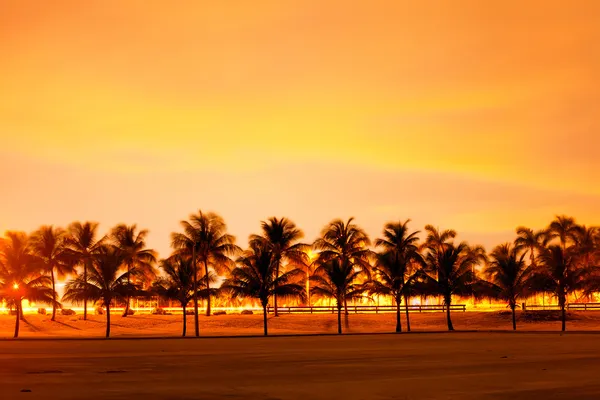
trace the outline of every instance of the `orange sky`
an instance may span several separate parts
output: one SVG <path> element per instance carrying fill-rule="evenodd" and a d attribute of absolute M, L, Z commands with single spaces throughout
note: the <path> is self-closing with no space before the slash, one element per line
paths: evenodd
<path fill-rule="evenodd" d="M 243 246 L 248 234 L 258 230 L 260 220 L 273 215 L 291 217 L 312 239 L 331 218 L 353 216 L 374 236 L 386 220 L 412 217 L 416 229 L 427 223 L 459 230 L 464 238 L 487 245 L 511 238 L 515 225 L 543 226 L 557 213 L 571 214 L 587 224 L 600 224 L 600 156 L 600 1 L 560 1 L 288 1 L 41 1 L 0 0 L 0 229 L 35 229 L 39 224 L 64 224 L 77 219 L 99 220 L 105 230 L 117 222 L 136 223 L 151 230 L 150 243 L 166 256 L 170 233 L 182 218 L 199 208 L 220 212 Z"/>

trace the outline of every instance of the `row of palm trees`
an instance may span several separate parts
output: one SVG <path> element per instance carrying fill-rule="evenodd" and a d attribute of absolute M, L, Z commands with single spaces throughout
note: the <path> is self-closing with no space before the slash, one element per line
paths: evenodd
<path fill-rule="evenodd" d="M 537 293 L 550 293 L 556 297 L 561 308 L 562 330 L 566 329 L 566 302 L 570 296 L 590 296 L 600 290 L 599 267 L 600 232 L 597 228 L 578 225 L 572 217 L 558 216 L 546 229 L 538 231 L 520 227 L 514 242 L 499 245 L 487 255 L 484 248 L 457 241 L 455 230 L 441 230 L 427 224 L 423 241 L 419 231 L 410 231 L 409 220 L 386 223 L 381 237 L 372 242 L 366 232 L 351 219 L 331 221 L 312 244 L 302 243 L 303 233 L 288 218 L 271 218 L 261 223 L 261 234 L 250 235 L 248 249 L 242 250 L 227 231 L 225 222 L 217 214 L 200 211 L 181 223 L 183 232 L 172 233 L 173 254 L 157 262 L 156 252 L 145 247 L 147 232 L 134 226 L 118 225 L 105 236 L 99 236 L 96 223 L 74 223 L 64 230 L 46 225 L 30 235 L 9 231 L 0 243 L 0 297 L 16 311 L 15 338 L 18 334 L 23 299 L 51 304 L 53 321 L 60 306 L 56 292 L 56 277 L 69 276 L 61 302 L 83 303 L 85 320 L 89 301 L 106 307 L 106 336 L 110 336 L 110 308 L 116 304 L 125 305 L 124 317 L 128 315 L 131 298 L 155 295 L 179 302 L 183 309 L 183 337 L 187 332 L 187 306 L 193 303 L 194 333 L 199 337 L 198 299 L 206 301 L 206 314 L 211 316 L 211 297 L 220 296 L 244 301 L 255 298 L 263 307 L 264 335 L 268 334 L 267 308 L 271 304 L 277 317 L 279 300 L 304 302 L 312 296 L 333 299 L 337 306 L 338 333 L 342 333 L 342 314 L 348 315 L 347 301 L 378 295 L 390 296 L 396 307 L 396 332 L 402 332 L 401 306 L 415 296 L 439 296 L 445 305 L 448 330 L 454 330 L 450 310 L 454 298 L 467 296 L 504 300 L 512 312 L 513 329 L 516 329 L 516 310 L 520 301 Z M 410 332 L 410 318 L 406 307 L 406 329 Z"/>

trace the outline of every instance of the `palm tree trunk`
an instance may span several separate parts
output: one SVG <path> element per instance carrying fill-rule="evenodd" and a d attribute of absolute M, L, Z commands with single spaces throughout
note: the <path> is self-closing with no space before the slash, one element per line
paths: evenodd
<path fill-rule="evenodd" d="M 210 286 L 208 264 L 207 260 L 205 258 L 204 262 L 206 279 L 207 297 L 207 301 L 206 316 L 210 316 L 211 314 L 211 305 Z"/>
<path fill-rule="evenodd" d="M 129 313 L 130 305 L 130 295 L 128 294 L 126 299 L 126 303 L 124 312 L 122 316 L 123 317 L 127 317 Z M 130 271 L 130 265 L 131 264 L 127 263 L 127 285 L 129 289 L 130 279 L 129 275 Z"/>
<path fill-rule="evenodd" d="M 52 291 L 53 299 L 52 310 L 52 314 L 51 321 L 55 321 L 56 315 L 56 299 L 55 280 L 54 270 L 52 267 L 51 271 Z"/>
<path fill-rule="evenodd" d="M 199 330 L 198 307 L 198 298 L 197 291 L 198 293 L 197 270 L 196 255 L 195 242 L 192 253 L 193 273 L 194 271 L 193 282 L 193 286 L 194 314 L 195 332 L 195 336 L 198 337 L 199 335 Z"/>
<path fill-rule="evenodd" d="M 338 313 L 338 334 L 342 334 L 342 328 L 341 315 L 342 305 L 339 299 L 338 299 L 337 303 Z"/>
<path fill-rule="evenodd" d="M 280 258 L 278 257 L 277 256 L 276 261 L 277 263 L 275 273 L 274 296 L 273 294 L 274 302 L 274 316 L 277 317 L 279 316 L 278 311 L 278 305 L 277 298 L 278 300 L 277 291 L 277 280 L 279 276 L 280 264 Z"/>
<path fill-rule="evenodd" d="M 396 299 L 396 333 L 400 333 L 402 332 L 401 323 L 401 313 L 400 306 L 399 295 Z"/>
<path fill-rule="evenodd" d="M 511 304 L 512 316 L 512 318 L 513 330 L 516 331 L 516 312 L 515 310 L 516 306 L 515 304 Z"/>
<path fill-rule="evenodd" d="M 408 307 L 409 305 L 408 300 L 408 296 L 404 295 L 406 314 L 407 328 L 407 332 L 411 332 L 410 324 L 409 311 Z"/>
<path fill-rule="evenodd" d="M 186 304 L 182 302 L 183 316 L 183 322 L 182 333 L 182 337 L 184 337 L 186 336 L 187 326 L 187 319 L 186 308 Z"/>
<path fill-rule="evenodd" d="M 561 305 L 561 310 L 562 328 L 562 332 L 565 332 L 566 330 L 566 314 L 564 300 L 563 303 Z"/>
<path fill-rule="evenodd" d="M 449 332 L 450 331 L 454 331 L 453 325 L 452 323 L 450 310 L 451 302 L 451 296 L 450 296 L 448 297 L 447 297 L 445 302 L 446 307 L 447 323 Z"/>
<path fill-rule="evenodd" d="M 15 327 L 14 338 L 18 338 L 20 325 L 21 311 L 21 300 L 18 300 L 16 304 L 16 318 Z"/>
<path fill-rule="evenodd" d="M 263 304 L 263 320 L 264 332 L 264 336 L 268 336 L 267 317 L 267 305 L 265 304 Z"/>
<path fill-rule="evenodd" d="M 109 338 L 110 336 L 110 313 L 110 301 L 106 302 L 105 301 L 106 309 L 106 316 L 107 314 L 106 321 L 106 338 Z"/>
<path fill-rule="evenodd" d="M 86 260 L 84 264 L 83 278 L 84 282 L 84 297 L 83 301 L 84 311 L 83 319 L 87 321 L 87 300 L 88 302 L 87 295 L 87 274 L 88 260 Z"/>

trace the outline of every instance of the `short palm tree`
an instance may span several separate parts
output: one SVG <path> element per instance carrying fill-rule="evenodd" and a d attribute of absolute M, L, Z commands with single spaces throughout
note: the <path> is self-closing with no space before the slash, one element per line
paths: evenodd
<path fill-rule="evenodd" d="M 446 307 L 446 311 L 448 330 L 453 332 L 454 328 L 451 319 L 451 315 L 450 311 L 453 295 L 464 296 L 472 293 L 472 285 L 475 279 L 473 271 L 475 266 L 480 260 L 467 243 L 463 242 L 457 245 L 452 242 L 445 242 L 443 245 L 435 244 L 428 248 L 425 259 L 426 265 L 426 272 L 428 276 L 427 285 L 430 293 L 442 296 Z"/>
<path fill-rule="evenodd" d="M 488 279 L 489 284 L 484 286 L 488 288 L 487 293 L 492 297 L 506 301 L 512 313 L 512 318 L 513 330 L 516 330 L 516 309 L 519 299 L 524 297 L 528 294 L 531 284 L 530 280 L 534 267 L 527 265 L 525 261 L 526 253 L 509 243 L 505 243 L 494 248 L 490 254 L 490 262 L 485 269 L 485 273 Z"/>
<path fill-rule="evenodd" d="M 133 267 L 137 271 L 137 275 L 143 282 L 147 282 L 156 276 L 154 266 L 156 263 L 156 251 L 146 248 L 146 238 L 148 234 L 148 230 L 143 230 L 137 231 L 137 225 L 128 226 L 124 224 L 120 224 L 113 228 L 110 236 L 112 243 L 122 251 L 126 256 L 125 264 L 129 272 Z M 131 300 L 128 296 L 124 312 L 122 316 L 125 317 L 129 314 Z"/>
<path fill-rule="evenodd" d="M 41 274 L 43 265 L 40 259 L 31 254 L 27 235 L 22 232 L 6 232 L 6 238 L 0 241 L 0 298 L 4 299 L 10 307 L 15 307 L 16 316 L 14 338 L 18 338 L 22 313 L 22 301 L 39 302 L 55 305 L 50 278 Z"/>
<path fill-rule="evenodd" d="M 66 245 L 66 235 L 64 230 L 50 226 L 43 226 L 31 235 L 30 240 L 32 253 L 42 262 L 44 270 L 50 273 L 53 294 L 52 321 L 56 320 L 56 308 L 57 304 L 56 295 L 56 276 L 63 277 L 74 272 L 74 260 Z"/>
<path fill-rule="evenodd" d="M 182 336 L 185 337 L 187 329 L 187 314 L 186 309 L 187 305 L 194 297 L 193 293 L 194 271 L 191 260 L 187 258 L 176 256 L 160 261 L 160 269 L 164 272 L 165 276 L 157 279 L 152 286 L 153 292 L 164 298 L 178 301 L 182 307 L 183 313 L 183 319 Z"/>
<path fill-rule="evenodd" d="M 321 233 L 321 237 L 314 242 L 313 248 L 319 252 L 316 262 L 317 265 L 325 265 L 329 261 L 337 259 L 344 268 L 356 269 L 366 279 L 370 279 L 370 260 L 374 254 L 368 247 L 371 243 L 369 238 L 364 230 L 354 223 L 354 218 L 350 218 L 345 222 L 340 219 L 334 220 L 324 227 Z M 346 314 L 348 313 L 346 299 L 344 296 L 343 301 Z"/>
<path fill-rule="evenodd" d="M 562 327 L 562 331 L 566 331 L 566 304 L 568 296 L 575 291 L 587 289 L 592 271 L 583 267 L 580 263 L 582 255 L 579 249 L 574 245 L 563 248 L 561 239 L 561 245 L 552 245 L 542 250 L 539 256 L 540 263 L 540 267 L 531 278 L 532 285 L 532 289 L 539 292 L 543 292 L 552 293 L 557 298 L 561 312 Z"/>
<path fill-rule="evenodd" d="M 137 273 L 134 267 L 127 271 L 126 262 L 129 255 L 114 246 L 107 245 L 100 248 L 95 255 L 85 280 L 82 276 L 67 282 L 66 289 L 62 300 L 74 303 L 79 303 L 90 300 L 97 302 L 106 307 L 106 337 L 110 337 L 111 317 L 110 309 L 112 303 L 125 301 L 130 295 L 138 289 L 136 285 L 132 283 L 130 278 Z"/>
<path fill-rule="evenodd" d="M 311 283 L 311 293 L 318 296 L 328 297 L 335 299 L 338 312 L 338 334 L 342 333 L 341 311 L 347 299 L 357 298 L 361 296 L 367 288 L 365 285 L 360 283 L 361 279 L 365 279 L 365 274 L 363 270 L 354 266 L 349 260 L 343 261 L 339 258 L 331 258 L 330 260 L 319 263 L 310 279 Z"/>
<path fill-rule="evenodd" d="M 270 298 L 276 295 L 283 298 L 298 298 L 304 300 L 306 296 L 302 282 L 304 275 L 304 270 L 297 268 L 291 269 L 278 276 L 278 267 L 275 255 L 272 251 L 271 246 L 260 241 L 250 243 L 250 248 L 237 260 L 238 266 L 232 270 L 230 276 L 221 287 L 222 291 L 231 293 L 232 297 L 248 297 L 258 299 L 263 309 L 263 319 L 264 335 L 268 336 L 267 309 Z"/>
<path fill-rule="evenodd" d="M 81 278 L 86 282 L 88 269 L 90 269 L 95 257 L 106 240 L 106 237 L 98 237 L 98 223 L 92 222 L 75 222 L 70 224 L 67 230 L 66 244 L 69 249 L 70 257 L 72 257 L 76 264 L 83 268 L 83 274 Z M 83 319 L 87 320 L 87 299 L 83 299 L 84 312 Z"/>
<path fill-rule="evenodd" d="M 410 331 L 410 322 L 408 306 L 408 300 L 412 283 L 417 280 L 420 274 L 418 266 L 423 264 L 423 258 L 419 252 L 418 237 L 419 231 L 409 232 L 408 225 L 410 220 L 385 224 L 383 237 L 376 240 L 375 245 L 383 249 L 383 253 L 379 254 L 373 271 L 377 278 L 371 281 L 371 291 L 378 294 L 389 295 L 395 299 L 396 305 L 396 332 L 402 332 L 400 313 L 400 305 L 403 298 L 406 306 L 407 330 Z"/>
<path fill-rule="evenodd" d="M 304 234 L 293 222 L 286 218 L 281 218 L 271 217 L 266 221 L 262 221 L 262 235 L 251 235 L 250 239 L 250 243 L 257 242 L 259 246 L 268 248 L 273 256 L 273 262 L 275 265 L 275 277 L 278 277 L 282 271 L 282 264 L 285 263 L 293 268 L 300 266 L 307 265 L 310 261 L 307 256 L 306 252 L 309 246 L 298 241 L 303 238 Z M 278 316 L 278 294 L 276 290 L 273 295 L 274 316 Z"/>
<path fill-rule="evenodd" d="M 208 293 L 206 315 L 210 316 L 211 312 L 210 299 L 210 278 L 209 267 L 213 268 L 217 273 L 226 273 L 234 263 L 230 257 L 236 254 L 241 250 L 235 244 L 235 237 L 226 233 L 226 226 L 224 220 L 216 214 L 199 212 L 196 214 L 192 214 L 189 221 L 181 221 L 184 233 L 172 233 L 172 246 L 179 255 L 191 258 L 194 269 L 194 294 L 195 334 L 199 337 L 198 304 L 198 279 L 197 266 L 200 262 L 204 267 L 204 272 L 206 287 Z"/>

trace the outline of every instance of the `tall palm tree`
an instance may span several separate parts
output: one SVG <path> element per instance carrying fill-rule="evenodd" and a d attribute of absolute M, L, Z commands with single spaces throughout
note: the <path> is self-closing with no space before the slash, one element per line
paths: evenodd
<path fill-rule="evenodd" d="M 23 318 L 22 301 L 39 302 L 55 305 L 53 291 L 50 285 L 50 278 L 41 274 L 43 266 L 40 259 L 30 253 L 27 234 L 20 232 L 6 232 L 6 238 L 0 240 L 0 298 L 4 298 L 8 305 L 15 308 L 16 319 L 15 324 L 14 338 L 18 338 L 20 326 L 20 319 Z"/>
<path fill-rule="evenodd" d="M 92 222 L 74 222 L 68 226 L 67 232 L 66 243 L 69 249 L 70 256 L 74 259 L 77 265 L 83 267 L 83 273 L 82 277 L 83 281 L 87 282 L 87 275 L 88 269 L 90 269 L 95 257 L 106 240 L 106 237 L 98 237 L 98 223 Z M 84 308 L 84 320 L 87 320 L 87 298 L 82 300 Z"/>
<path fill-rule="evenodd" d="M 512 318 L 513 330 L 516 330 L 516 314 L 515 310 L 519 299 L 526 296 L 531 286 L 531 277 L 534 270 L 533 266 L 528 266 L 525 261 L 526 252 L 521 251 L 518 246 L 514 246 L 509 243 L 505 243 L 494 248 L 490 254 L 491 262 L 486 266 L 485 273 L 488 278 L 489 285 L 485 285 L 490 289 L 488 292 L 492 297 L 506 301 L 512 313 Z"/>
<path fill-rule="evenodd" d="M 185 337 L 187 329 L 187 314 L 186 309 L 187 305 L 193 298 L 194 269 L 191 260 L 184 257 L 174 256 L 160 261 L 160 267 L 166 276 L 158 278 L 153 285 L 153 292 L 165 298 L 178 301 L 181 305 L 183 312 L 183 319 L 182 336 Z"/>
<path fill-rule="evenodd" d="M 345 222 L 340 219 L 332 220 L 321 232 L 321 237 L 314 241 L 313 248 L 319 251 L 316 263 L 319 265 L 325 265 L 329 261 L 337 259 L 344 268 L 350 268 L 355 269 L 361 273 L 366 279 L 370 279 L 370 259 L 374 254 L 368 247 L 371 243 L 369 238 L 365 231 L 353 222 L 355 218 L 351 217 Z M 348 314 L 346 298 L 342 298 L 346 314 Z"/>
<path fill-rule="evenodd" d="M 262 241 L 252 241 L 249 249 L 237 260 L 238 266 L 232 270 L 230 277 L 223 283 L 221 290 L 230 292 L 233 297 L 251 297 L 259 300 L 263 309 L 263 319 L 264 335 L 268 336 L 267 309 L 270 298 L 276 296 L 304 299 L 306 295 L 302 283 L 304 273 L 302 269 L 298 268 L 291 269 L 278 276 L 278 263 L 274 261 L 277 257 L 269 244 Z"/>
<path fill-rule="evenodd" d="M 453 295 L 465 296 L 472 293 L 472 285 L 474 281 L 473 271 L 475 265 L 480 261 L 467 243 L 463 242 L 456 245 L 452 242 L 445 242 L 443 245 L 435 244 L 428 248 L 425 260 L 427 267 L 428 282 L 431 293 L 442 296 L 446 309 L 448 330 L 453 332 L 454 328 L 451 319 L 450 309 Z"/>
<path fill-rule="evenodd" d="M 127 270 L 125 265 L 128 257 L 126 253 L 114 246 L 107 245 L 100 248 L 96 253 L 88 271 L 88 275 L 85 279 L 81 276 L 68 282 L 66 288 L 63 300 L 75 303 L 91 300 L 97 302 L 106 307 L 106 337 L 110 337 L 111 315 L 110 309 L 112 301 L 125 301 L 131 293 L 136 291 L 139 287 L 131 282 L 130 277 L 137 273 L 135 267 Z"/>
<path fill-rule="evenodd" d="M 128 272 L 135 267 L 138 276 L 143 282 L 147 282 L 156 276 L 154 268 L 156 261 L 156 251 L 146 248 L 146 238 L 148 234 L 148 230 L 140 230 L 138 233 L 136 224 L 129 226 L 121 224 L 113 228 L 110 236 L 114 245 L 120 249 L 126 256 L 125 264 Z M 126 301 L 126 306 L 122 316 L 125 317 L 129 314 L 130 306 L 130 296 Z"/>
<path fill-rule="evenodd" d="M 561 312 L 562 327 L 562 331 L 566 331 L 566 304 L 569 294 L 579 290 L 585 290 L 588 286 L 588 279 L 592 271 L 581 266 L 580 262 L 582 255 L 579 249 L 574 245 L 562 248 L 563 241 L 561 239 L 561 245 L 552 245 L 542 250 L 539 257 L 540 261 L 540 268 L 532 277 L 532 289 L 541 292 L 548 292 L 557 297 Z"/>
<path fill-rule="evenodd" d="M 52 315 L 51 320 L 54 321 L 56 317 L 56 307 L 57 303 L 56 296 L 56 284 L 55 275 L 62 277 L 74 272 L 74 261 L 72 255 L 68 249 L 66 243 L 66 235 L 63 229 L 50 226 L 43 226 L 33 233 L 30 239 L 32 253 L 43 263 L 43 267 L 45 271 L 50 273 L 53 295 Z"/>
<path fill-rule="evenodd" d="M 357 298 L 361 296 L 367 288 L 365 285 L 360 283 L 361 279 L 365 278 L 365 273 L 360 269 L 355 268 L 349 260 L 343 261 L 339 258 L 332 258 L 319 264 L 310 278 L 311 282 L 311 293 L 316 295 L 335 299 L 338 312 L 338 334 L 342 333 L 341 311 L 347 299 Z"/>
<path fill-rule="evenodd" d="M 530 262 L 530 266 L 535 267 L 537 254 L 541 248 L 547 244 L 548 238 L 548 233 L 544 230 L 535 231 L 529 228 L 523 226 L 519 226 L 516 231 L 518 236 L 515 240 L 515 245 L 518 250 L 529 254 Z"/>
<path fill-rule="evenodd" d="M 563 215 L 555 216 L 555 220 L 551 222 L 547 230 L 550 238 L 558 238 L 562 248 L 564 252 L 569 244 L 573 244 L 577 242 L 577 238 L 581 231 L 581 227 L 577 225 L 574 218 Z"/>
<path fill-rule="evenodd" d="M 419 277 L 417 265 L 423 265 L 423 259 L 419 251 L 419 231 L 409 232 L 408 225 L 411 219 L 401 222 L 387 223 L 384 228 L 383 237 L 374 241 L 377 247 L 383 248 L 384 252 L 377 257 L 377 262 L 373 268 L 373 272 L 379 277 L 371 282 L 371 288 L 374 293 L 390 295 L 396 300 L 396 332 L 402 332 L 400 313 L 400 305 L 403 298 L 406 306 L 407 331 L 410 331 L 410 322 L 408 306 L 411 284 Z"/>
<path fill-rule="evenodd" d="M 294 223 L 285 217 L 281 218 L 272 217 L 265 221 L 261 221 L 262 231 L 262 235 L 251 235 L 250 240 L 251 244 L 255 242 L 260 243 L 260 245 L 269 249 L 273 256 L 273 262 L 275 265 L 275 277 L 279 277 L 284 262 L 293 267 L 305 265 L 309 262 L 306 252 L 308 245 L 297 242 L 305 236 L 302 231 L 296 227 Z M 274 291 L 273 296 L 274 316 L 278 316 L 278 292 Z"/>
<path fill-rule="evenodd" d="M 425 230 L 427 234 L 424 244 L 424 248 L 437 247 L 439 252 L 456 237 L 457 233 L 455 230 L 450 229 L 442 230 L 430 224 L 425 226 Z"/>
<path fill-rule="evenodd" d="M 199 212 L 196 214 L 192 214 L 189 221 L 181 221 L 184 233 L 172 233 L 172 246 L 180 255 L 191 258 L 194 269 L 194 286 L 193 291 L 194 295 L 195 333 L 199 337 L 198 304 L 198 282 L 197 263 L 203 263 L 206 288 L 208 293 L 206 315 L 210 316 L 211 312 L 210 299 L 210 278 L 209 267 L 213 268 L 218 274 L 226 273 L 234 263 L 230 257 L 236 254 L 241 250 L 235 244 L 235 237 L 226 233 L 226 225 L 223 219 L 216 214 Z"/>

